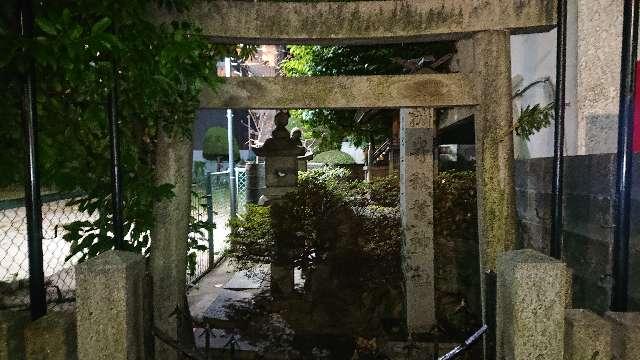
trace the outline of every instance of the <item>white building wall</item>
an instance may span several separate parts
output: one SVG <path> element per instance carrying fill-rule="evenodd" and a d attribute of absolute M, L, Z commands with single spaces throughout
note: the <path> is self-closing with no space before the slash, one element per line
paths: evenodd
<path fill-rule="evenodd" d="M 622 0 L 568 0 L 567 66 L 565 125 L 565 155 L 569 156 L 616 152 L 617 146 L 617 117 L 619 97 L 620 56 L 622 17 Z M 515 35 L 511 37 L 512 54 L 512 77 L 515 87 L 521 88 L 534 81 L 547 77 L 552 81 L 553 86 L 538 86 L 525 94 L 522 98 L 514 99 L 514 119 L 518 117 L 519 109 L 528 105 L 547 104 L 553 101 L 555 83 L 556 31 L 546 33 L 523 35 Z M 550 127 L 542 130 L 526 142 L 516 137 L 514 144 L 516 157 L 521 159 L 553 156 L 553 122 Z"/>

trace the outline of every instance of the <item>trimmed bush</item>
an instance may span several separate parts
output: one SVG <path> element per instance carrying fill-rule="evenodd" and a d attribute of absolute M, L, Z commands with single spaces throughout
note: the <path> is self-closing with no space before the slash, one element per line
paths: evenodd
<path fill-rule="evenodd" d="M 206 159 L 216 161 L 221 160 L 226 160 L 228 156 L 228 138 L 227 129 L 220 127 L 212 127 L 207 130 L 204 138 L 203 149 L 203 157 Z M 233 151 L 234 159 L 239 159 L 239 147 L 235 138 L 233 140 Z"/>
<path fill-rule="evenodd" d="M 322 163 L 328 165 L 350 164 L 354 164 L 355 160 L 348 154 L 339 150 L 332 150 L 326 151 L 321 153 L 314 156 L 313 162 Z"/>

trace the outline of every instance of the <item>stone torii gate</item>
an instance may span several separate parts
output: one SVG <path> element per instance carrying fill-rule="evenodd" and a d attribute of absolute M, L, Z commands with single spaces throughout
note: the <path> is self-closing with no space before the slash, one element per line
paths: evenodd
<path fill-rule="evenodd" d="M 205 90 L 201 97 L 201 106 L 207 108 L 286 109 L 317 108 L 401 108 L 401 211 L 403 231 L 403 261 L 406 295 L 405 304 L 407 329 L 410 335 L 428 332 L 436 322 L 435 312 L 433 222 L 433 167 L 434 109 L 472 105 L 475 109 L 479 236 L 481 272 L 495 271 L 497 255 L 515 248 L 516 228 L 513 174 L 513 152 L 510 65 L 510 34 L 549 31 L 556 25 L 556 0 L 399 0 L 393 1 L 325 2 L 311 3 L 216 1 L 201 4 L 184 14 L 156 14 L 164 21 L 186 18 L 196 21 L 213 42 L 233 44 L 371 44 L 471 39 L 472 48 L 466 56 L 473 56 L 474 69 L 468 73 L 395 76 L 353 76 L 286 78 L 230 78 L 215 91 Z M 166 316 L 155 311 L 156 324 L 161 327 Z M 164 303 L 167 295 L 158 293 L 153 297 Z M 171 253 L 163 257 L 164 261 L 182 255 Z M 176 242 L 177 237 L 154 241 Z M 486 310 L 483 298 L 483 318 Z"/>

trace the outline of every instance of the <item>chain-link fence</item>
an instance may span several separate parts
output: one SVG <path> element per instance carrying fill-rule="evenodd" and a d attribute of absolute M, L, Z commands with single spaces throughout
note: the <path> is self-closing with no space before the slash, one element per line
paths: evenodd
<path fill-rule="evenodd" d="M 209 270 L 211 266 L 220 259 L 227 246 L 227 239 L 230 230 L 228 224 L 231 212 L 231 191 L 229 175 L 229 170 L 220 172 L 210 172 L 203 176 L 194 176 L 195 182 L 192 193 L 192 215 L 195 220 L 214 224 L 214 228 L 201 234 L 191 234 L 192 239 L 196 239 L 199 244 L 208 246 L 206 251 L 196 251 L 196 265 L 195 272 L 189 274 L 189 282 L 192 283 L 196 281 Z M 245 209 L 247 186 L 245 168 L 235 168 L 236 182 L 235 187 L 238 213 L 242 213 Z"/>
<path fill-rule="evenodd" d="M 73 267 L 78 259 L 78 255 L 67 260 L 70 246 L 63 238 L 65 232 L 64 226 L 74 221 L 91 220 L 90 216 L 86 213 L 79 211 L 76 206 L 67 206 L 68 202 L 79 194 L 58 194 L 42 195 L 43 263 L 47 296 L 47 301 L 50 307 L 66 302 L 75 298 L 75 274 Z M 26 210 L 24 206 L 24 199 L 14 199 L 10 200 L 0 200 L 0 308 L 23 308 L 28 307 L 29 301 L 29 273 Z"/>
<path fill-rule="evenodd" d="M 237 212 L 240 214 L 244 213 L 246 205 L 247 193 L 247 185 L 246 168 L 235 168 L 236 182 L 237 206 Z"/>
<path fill-rule="evenodd" d="M 75 221 L 95 220 L 86 213 L 79 211 L 76 206 L 68 206 L 67 203 L 81 194 L 75 193 L 55 193 L 42 196 L 43 261 L 47 298 L 50 307 L 73 300 L 75 296 L 75 274 L 73 266 L 78 262 L 79 254 L 67 260 L 71 246 L 63 238 L 65 233 L 64 226 Z M 27 308 L 29 303 L 29 273 L 26 210 L 24 206 L 24 199 L 0 200 L 0 308 Z M 228 224 L 230 213 L 231 189 L 229 185 L 229 171 L 208 174 L 201 183 L 194 184 L 192 194 L 192 217 L 197 221 L 215 223 L 215 229 L 190 234 L 191 239 L 208 248 L 196 251 L 196 262 L 194 271 L 188 274 L 189 283 L 195 282 L 217 262 L 226 248 L 229 231 Z M 236 168 L 236 185 L 238 210 L 243 211 L 246 201 L 246 175 L 243 168 Z"/>

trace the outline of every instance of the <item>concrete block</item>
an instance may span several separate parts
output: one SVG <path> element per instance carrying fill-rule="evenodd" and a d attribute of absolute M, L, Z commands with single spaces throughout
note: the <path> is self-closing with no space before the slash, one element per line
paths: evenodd
<path fill-rule="evenodd" d="M 612 326 L 610 322 L 588 310 L 580 309 L 568 309 L 565 314 L 565 360 L 606 360 L 611 359 Z"/>
<path fill-rule="evenodd" d="M 570 301 L 570 274 L 565 264 L 555 259 L 532 250 L 527 249 L 508 252 L 499 257 L 497 271 L 497 358 L 507 360 L 556 359 L 563 359 L 564 353 L 565 310 Z"/>
<path fill-rule="evenodd" d="M 70 312 L 52 312 L 39 319 L 30 323 L 26 326 L 24 334 L 25 340 L 25 360 L 73 360 L 77 359 L 77 350 L 76 321 L 75 314 Z"/>
<path fill-rule="evenodd" d="M 77 306 L 78 348 L 79 360 L 98 360 L 143 359 L 143 283 L 145 267 L 145 260 L 141 255 L 123 251 L 110 251 L 76 266 L 77 286 Z"/>
<path fill-rule="evenodd" d="M 607 312 L 604 317 L 611 321 L 613 327 L 612 346 L 613 360 L 640 360 L 640 313 L 638 312 L 633 313 Z"/>
<path fill-rule="evenodd" d="M 30 318 L 28 312 L 20 311 L 0 311 L 0 360 L 24 360 L 24 329 Z"/>

